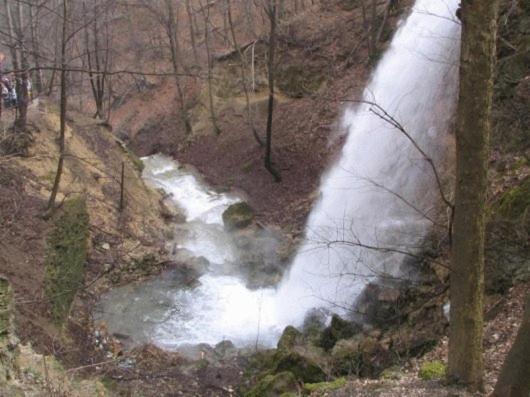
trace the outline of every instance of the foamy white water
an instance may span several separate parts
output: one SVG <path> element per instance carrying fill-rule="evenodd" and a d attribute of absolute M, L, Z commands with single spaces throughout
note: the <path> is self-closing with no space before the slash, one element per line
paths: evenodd
<path fill-rule="evenodd" d="M 378 108 L 365 104 L 347 109 L 343 122 L 348 128 L 348 136 L 339 161 L 322 179 L 321 199 L 311 213 L 306 228 L 307 241 L 300 249 L 289 274 L 280 286 L 278 298 L 285 303 L 280 314 L 280 321 L 300 324 L 309 309 L 321 305 L 342 313 L 351 307 L 367 282 L 382 274 L 400 275 L 404 254 L 384 253 L 358 246 L 379 247 L 414 253 L 434 226 L 427 218 L 436 219 L 436 210 L 440 205 L 440 197 L 433 173 L 424 158 L 404 135 L 374 112 Z M 397 32 L 389 48 L 379 63 L 370 83 L 363 94 L 363 100 L 374 102 L 401 124 L 424 151 L 439 165 L 448 150 L 448 136 L 456 101 L 459 48 L 460 26 L 455 16 L 458 0 L 418 0 L 411 14 Z"/>
<path fill-rule="evenodd" d="M 348 137 L 339 160 L 322 179 L 321 198 L 310 214 L 306 229 L 307 240 L 300 248 L 289 273 L 276 289 L 248 290 L 241 279 L 226 271 L 228 263 L 237 263 L 231 241 L 222 229 L 221 214 L 236 198 L 213 192 L 167 157 L 157 155 L 146 159 L 145 178 L 172 195 L 175 203 L 186 212 L 188 223 L 177 230 L 179 246 L 213 262 L 210 271 L 200 278 L 200 286 L 190 290 L 178 290 L 170 276 L 109 293 L 102 301 L 103 316 L 112 332 L 127 333 L 140 342 L 152 342 L 173 350 L 184 344 L 215 343 L 227 338 L 239 346 L 256 344 L 273 345 L 284 327 L 290 324 L 299 326 L 310 309 L 322 307 L 340 313 L 347 312 L 367 282 L 382 274 L 400 275 L 404 254 L 362 248 L 357 245 L 390 248 L 394 250 L 416 252 L 434 226 L 432 221 L 439 218 L 440 198 L 433 174 L 425 160 L 403 135 L 371 111 L 368 105 L 348 106 L 343 121 L 348 130 Z M 454 15 L 459 0 L 418 0 L 413 11 L 396 33 L 389 48 L 379 63 L 362 98 L 375 102 L 399 122 L 432 159 L 440 165 L 447 152 L 450 123 L 455 105 L 460 27 Z"/>

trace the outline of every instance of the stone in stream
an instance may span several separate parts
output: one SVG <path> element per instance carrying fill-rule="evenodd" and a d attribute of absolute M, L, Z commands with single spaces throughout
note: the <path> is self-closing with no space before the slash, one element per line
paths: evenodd
<path fill-rule="evenodd" d="M 223 212 L 222 217 L 225 228 L 229 231 L 239 229 L 243 229 L 251 225 L 255 219 L 255 215 L 254 211 L 247 202 L 239 202 L 231 205 Z"/>

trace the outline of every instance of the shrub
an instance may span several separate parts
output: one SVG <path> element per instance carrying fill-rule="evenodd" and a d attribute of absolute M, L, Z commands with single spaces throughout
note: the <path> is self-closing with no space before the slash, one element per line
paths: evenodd
<path fill-rule="evenodd" d="M 67 315 L 75 295 L 83 280 L 84 268 L 87 255 L 87 244 L 89 233 L 89 219 L 85 199 L 78 197 L 69 200 L 65 203 L 61 214 L 55 221 L 54 228 L 48 237 L 45 261 L 46 276 L 45 281 L 45 292 L 50 305 L 52 315 L 57 323 L 62 323 Z"/>

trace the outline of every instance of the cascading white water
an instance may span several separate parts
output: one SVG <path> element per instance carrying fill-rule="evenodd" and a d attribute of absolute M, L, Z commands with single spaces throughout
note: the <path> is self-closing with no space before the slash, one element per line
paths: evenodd
<path fill-rule="evenodd" d="M 405 255 L 394 251 L 415 251 L 432 230 L 440 208 L 440 196 L 432 171 L 425 159 L 404 135 L 371 111 L 369 105 L 360 105 L 345 111 L 344 122 L 349 132 L 340 159 L 322 179 L 321 198 L 310 214 L 306 229 L 306 241 L 299 250 L 288 274 L 276 289 L 249 290 L 239 278 L 227 273 L 224 264 L 234 260 L 231 244 L 222 230 L 220 214 L 235 199 L 204 190 L 196 179 L 179 171 L 171 159 L 155 156 L 147 160 L 147 178 L 173 195 L 174 200 L 187 213 L 187 223 L 179 244 L 196 255 L 207 257 L 213 266 L 200 280 L 201 286 L 191 290 L 176 290 L 170 277 L 112 291 L 100 304 L 111 331 L 136 335 L 139 342 L 153 342 L 168 348 L 175 348 L 183 344 L 212 343 L 228 338 L 241 347 L 258 341 L 264 345 L 273 345 L 286 325 L 300 325 L 309 310 L 322 307 L 340 313 L 350 307 L 368 281 L 382 273 L 398 275 Z M 412 13 L 397 31 L 363 95 L 364 100 L 375 102 L 401 124 L 419 146 L 438 164 L 444 159 L 448 149 L 450 123 L 454 109 L 457 80 L 457 66 L 460 28 L 455 16 L 458 0 L 417 0 Z M 391 248 L 387 253 L 360 246 Z"/>
<path fill-rule="evenodd" d="M 458 0 L 417 0 L 412 13 L 398 31 L 376 70 L 363 95 L 363 100 L 375 103 L 381 108 L 366 104 L 347 110 L 343 121 L 348 129 L 348 136 L 339 160 L 323 178 L 320 200 L 311 213 L 306 228 L 306 239 L 294 261 L 289 275 L 281 284 L 278 295 L 282 303 L 281 318 L 299 325 L 306 312 L 313 307 L 324 306 L 340 312 L 349 308 L 369 280 L 381 274 L 398 275 L 405 255 L 395 251 L 413 252 L 432 229 L 440 199 L 433 172 L 426 160 L 404 135 L 381 116 L 382 110 L 394 118 L 438 166 L 448 150 L 448 138 L 456 96 L 460 25 L 455 15 Z M 394 252 L 383 252 L 362 246 L 389 248 Z"/>

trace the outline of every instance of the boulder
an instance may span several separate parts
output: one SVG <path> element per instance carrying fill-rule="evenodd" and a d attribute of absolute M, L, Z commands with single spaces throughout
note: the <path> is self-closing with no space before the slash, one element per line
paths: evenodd
<path fill-rule="evenodd" d="M 331 323 L 322 333 L 318 344 L 326 350 L 330 350 L 335 344 L 338 340 L 350 338 L 361 331 L 361 327 L 359 324 L 342 319 L 339 315 L 334 314 L 332 317 Z"/>
<path fill-rule="evenodd" d="M 326 374 L 313 360 L 298 353 L 293 351 L 286 352 L 278 351 L 275 357 L 275 362 L 274 373 L 280 373 L 286 371 L 290 372 L 298 379 L 304 382 L 313 383 L 323 382 L 326 378 Z"/>
<path fill-rule="evenodd" d="M 332 351 L 331 349 L 332 364 L 334 372 L 342 375 L 359 374 L 362 363 L 362 356 L 360 348 L 363 335 L 357 335 L 349 339 L 344 339 L 340 340 L 334 345 Z"/>
<path fill-rule="evenodd" d="M 320 343 L 322 333 L 326 327 L 326 321 L 328 314 L 326 310 L 320 309 L 311 309 L 306 316 L 303 323 L 302 328 L 303 335 L 315 344 L 322 347 Z"/>
<path fill-rule="evenodd" d="M 295 327 L 291 326 L 287 326 L 284 330 L 277 344 L 277 349 L 279 350 L 288 351 L 292 349 L 296 344 L 298 340 L 303 336 Z"/>
<path fill-rule="evenodd" d="M 224 340 L 216 344 L 214 348 L 214 352 L 218 357 L 223 358 L 224 358 L 237 354 L 237 349 L 233 343 L 229 340 Z"/>
<path fill-rule="evenodd" d="M 367 285 L 359 297 L 357 301 L 356 307 L 364 322 L 367 322 L 376 326 L 383 328 L 398 321 L 402 315 L 403 303 L 403 288 L 397 283 L 388 283 L 384 284 L 379 282 L 374 282 Z"/>
<path fill-rule="evenodd" d="M 239 202 L 231 205 L 223 212 L 222 217 L 224 225 L 227 230 L 232 230 L 243 229 L 249 226 L 253 223 L 255 216 L 254 210 L 250 206 L 247 202 Z"/>
<path fill-rule="evenodd" d="M 263 377 L 249 392 L 245 393 L 245 397 L 276 397 L 286 393 L 298 391 L 298 385 L 295 377 L 291 372 L 286 371 L 275 374 L 270 374 Z"/>

